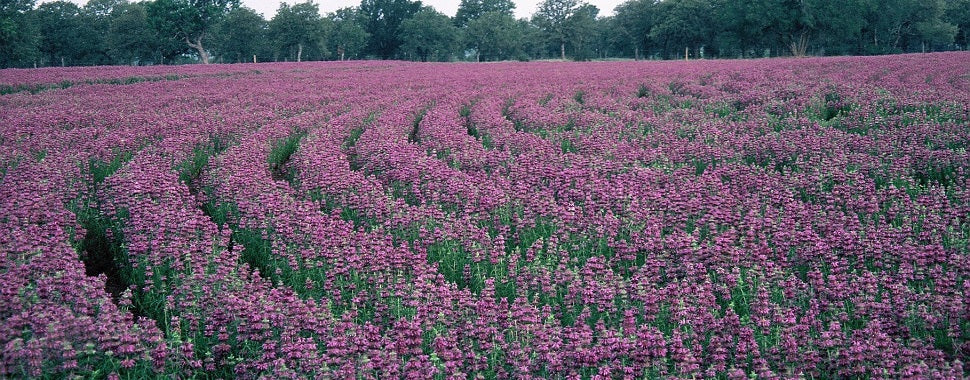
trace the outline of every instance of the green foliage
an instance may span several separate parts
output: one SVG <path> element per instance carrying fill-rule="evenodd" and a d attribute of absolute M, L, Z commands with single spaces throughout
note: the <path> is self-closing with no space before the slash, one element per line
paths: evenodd
<path fill-rule="evenodd" d="M 459 31 L 447 16 L 429 7 L 426 7 L 409 19 L 405 20 L 401 23 L 400 32 L 404 42 L 401 47 L 404 56 L 409 59 L 423 61 L 449 61 L 455 58 L 459 45 Z"/>
<path fill-rule="evenodd" d="M 317 59 L 322 59 L 326 56 L 327 36 L 329 29 L 329 22 L 321 18 L 319 12 L 319 6 L 309 0 L 292 6 L 285 3 L 281 4 L 276 14 L 269 23 L 268 30 L 269 37 L 276 47 L 275 56 L 298 62 L 303 60 L 304 56 L 312 60 Z"/>
<path fill-rule="evenodd" d="M 644 84 L 640 84 L 638 87 L 637 92 L 636 94 L 637 98 L 644 98 L 649 96 L 650 94 L 650 89 Z"/>
<path fill-rule="evenodd" d="M 589 4 L 582 4 L 572 15 L 568 20 L 569 28 L 567 47 L 572 53 L 574 60 L 588 60 L 596 57 L 598 45 L 597 41 L 601 39 L 603 23 L 596 21 L 600 10 L 596 7 Z"/>
<path fill-rule="evenodd" d="M 513 10 L 516 8 L 514 2 L 510 0 L 461 0 L 456 14 L 454 18 L 454 22 L 456 26 L 461 27 L 467 26 L 469 22 L 483 18 L 487 14 L 495 14 L 503 16 L 513 17 Z"/>
<path fill-rule="evenodd" d="M 249 8 L 239 7 L 239 0 L 152 0 L 134 3 L 127 0 L 93 0 L 83 7 L 64 0 L 41 3 L 35 10 L 35 0 L 11 0 L 0 3 L 0 67 L 120 64 L 166 64 L 192 61 L 188 53 L 194 53 L 200 62 L 209 62 L 211 53 L 221 62 L 286 61 L 375 58 L 432 61 L 471 59 L 478 61 L 547 58 L 583 60 L 613 57 L 682 59 L 686 54 L 691 58 L 727 58 L 790 55 L 858 55 L 967 49 L 970 26 L 970 0 L 849 0 L 838 2 L 823 0 L 761 0 L 739 1 L 705 0 L 629 0 L 617 6 L 610 17 L 601 17 L 597 8 L 578 0 L 544 0 L 530 19 L 514 19 L 515 4 L 509 0 L 462 0 L 455 18 L 450 18 L 415 0 L 362 0 L 359 7 L 341 8 L 321 18 L 318 5 L 309 0 L 295 5 L 282 4 L 270 22 Z"/>
<path fill-rule="evenodd" d="M 957 26 L 958 31 L 954 38 L 954 43 L 965 48 L 970 42 L 970 0 L 951 0 L 946 3 L 946 8 L 944 16 L 945 21 L 953 25 Z"/>
<path fill-rule="evenodd" d="M 328 50 L 332 53 L 334 58 L 340 60 L 359 58 L 366 48 L 370 35 L 358 21 L 357 10 L 353 8 L 344 8 L 333 13 L 327 18 L 332 26 L 330 37 L 328 40 Z"/>
<path fill-rule="evenodd" d="M 533 15 L 532 22 L 544 32 L 545 38 L 553 44 L 559 46 L 560 59 L 566 59 L 565 46 L 569 39 L 573 31 L 573 17 L 579 10 L 582 4 L 577 0 L 544 0 L 539 6 L 537 11 Z"/>
<path fill-rule="evenodd" d="M 428 108 L 424 108 L 417 112 L 412 123 L 412 128 L 408 136 L 408 141 L 419 145 L 421 141 L 419 131 L 420 133 L 420 124 L 427 112 Z"/>
<path fill-rule="evenodd" d="M 563 154 L 572 153 L 576 153 L 579 151 L 578 150 L 573 141 L 567 138 L 565 138 L 560 141 L 561 150 Z"/>
<path fill-rule="evenodd" d="M 31 10 L 35 5 L 35 0 L 6 0 L 0 3 L 0 68 L 13 67 L 25 67 L 33 64 L 40 53 L 38 49 L 39 41 L 39 34 Z"/>
<path fill-rule="evenodd" d="M 646 50 L 650 42 L 648 36 L 653 25 L 657 6 L 656 2 L 649 0 L 631 0 L 618 5 L 614 11 L 615 15 L 613 19 L 616 21 L 612 23 L 620 41 L 617 43 L 630 47 L 635 59 L 639 59 L 642 51 Z"/>
<path fill-rule="evenodd" d="M 364 31 L 370 35 L 366 52 L 371 55 L 386 59 L 398 56 L 401 45 L 405 42 L 400 29 L 402 23 L 413 16 L 421 10 L 421 2 L 408 0 L 362 0 L 359 9 L 359 19 Z"/>
<path fill-rule="evenodd" d="M 230 10 L 239 7 L 239 0 L 153 0 L 148 7 L 148 14 L 152 24 L 161 36 L 166 36 L 172 45 L 182 45 L 183 49 L 190 48 L 197 52 L 202 63 L 209 63 L 208 51 L 204 45 L 211 32 L 215 27 Z"/>
<path fill-rule="evenodd" d="M 85 64 L 90 65 L 107 63 L 104 51 L 104 39 L 97 32 L 98 20 L 89 15 L 73 3 L 64 1 L 55 1 L 40 5 L 34 12 L 36 23 L 41 37 L 39 46 L 41 54 L 41 64 L 48 65 L 76 65 Z"/>
<path fill-rule="evenodd" d="M 113 62 L 123 64 L 139 64 L 161 61 L 163 46 L 155 29 L 150 22 L 146 3 L 122 3 L 113 7 L 108 24 L 107 42 L 108 51 L 112 58 Z"/>
<path fill-rule="evenodd" d="M 672 0 L 660 3 L 658 10 L 663 16 L 656 25 L 652 27 L 649 36 L 655 40 L 661 40 L 678 48 L 664 55 L 669 58 L 678 58 L 683 57 L 683 48 L 688 47 L 694 50 L 693 55 L 698 56 L 699 47 L 703 45 L 705 41 L 709 41 L 714 32 L 713 5 L 709 0 Z"/>
<path fill-rule="evenodd" d="M 272 57 L 267 48 L 268 40 L 267 32 L 268 24 L 263 17 L 250 8 L 240 7 L 231 10 L 214 28 L 213 47 L 224 62 L 251 62 L 254 55 L 260 57 L 259 61 L 267 60 Z"/>
<path fill-rule="evenodd" d="M 287 164 L 292 156 L 297 150 L 302 139 L 308 132 L 299 130 L 288 136 L 275 142 L 273 147 L 268 157 L 268 161 L 274 178 L 278 180 L 284 179 L 290 182 L 294 182 L 294 174 L 291 170 L 287 168 Z"/>
<path fill-rule="evenodd" d="M 100 184 L 108 177 L 115 173 L 122 166 L 132 158 L 132 152 L 124 152 L 114 156 L 111 161 L 106 162 L 98 159 L 92 159 L 88 165 L 88 172 L 92 174 L 92 177 L 95 184 Z"/>
<path fill-rule="evenodd" d="M 477 17 L 466 22 L 464 44 L 467 49 L 475 50 L 475 61 L 492 61 L 512 59 L 522 54 L 522 42 L 523 32 L 516 20 L 510 15 L 499 12 L 486 12 Z"/>

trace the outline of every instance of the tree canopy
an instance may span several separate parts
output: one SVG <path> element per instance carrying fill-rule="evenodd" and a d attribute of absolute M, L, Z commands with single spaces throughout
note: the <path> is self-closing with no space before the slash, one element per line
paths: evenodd
<path fill-rule="evenodd" d="M 230 10 L 239 6 L 239 0 L 154 0 L 149 3 L 149 17 L 153 20 L 153 24 L 164 37 L 184 42 L 187 47 L 195 50 L 203 63 L 209 63 L 209 53 L 204 44 L 210 37 L 210 33 L 213 28 Z"/>
<path fill-rule="evenodd" d="M 422 61 L 445 61 L 450 60 L 456 55 L 459 44 L 459 32 L 449 17 L 429 7 L 425 7 L 410 18 L 403 21 L 400 28 L 400 33 L 403 40 L 402 50 L 405 54 L 405 58 L 409 58 Z"/>
<path fill-rule="evenodd" d="M 262 56 L 264 60 L 268 58 L 266 52 L 270 49 L 267 49 L 269 30 L 269 23 L 260 15 L 250 8 L 240 7 L 232 10 L 217 24 L 214 30 L 214 48 L 225 62 L 248 62 L 253 56 Z"/>
<path fill-rule="evenodd" d="M 279 52 L 283 53 L 284 59 L 301 62 L 306 49 L 314 58 L 320 59 L 326 54 L 326 35 L 329 29 L 320 15 L 319 6 L 309 1 L 290 6 L 286 3 L 282 3 L 276 14 L 269 23 L 269 34 Z"/>
<path fill-rule="evenodd" d="M 461 0 L 458 10 L 454 18 L 454 22 L 457 26 L 462 27 L 466 26 L 470 21 L 478 19 L 489 13 L 496 13 L 509 16 L 513 16 L 513 12 L 515 8 L 515 4 L 510 0 Z"/>
<path fill-rule="evenodd" d="M 400 32 L 401 23 L 413 16 L 421 10 L 422 6 L 421 1 L 401 0 L 362 0 L 358 10 L 360 21 L 364 29 L 370 36 L 367 48 L 368 53 L 377 57 L 387 59 L 396 57 L 403 42 Z"/>
<path fill-rule="evenodd" d="M 544 0 L 529 19 L 514 18 L 515 0 L 462 0 L 453 18 L 413 0 L 361 0 L 359 5 L 323 14 L 315 0 L 281 5 L 273 15 L 262 15 L 231 0 L 91 0 L 81 7 L 70 1 L 3 0 L 0 4 L 0 67 L 231 62 L 365 59 L 467 60 L 631 58 L 635 59 L 736 58 L 815 55 L 862 55 L 968 49 L 970 45 L 970 0 L 661 0 L 627 0 L 608 13 L 580 0 Z"/>

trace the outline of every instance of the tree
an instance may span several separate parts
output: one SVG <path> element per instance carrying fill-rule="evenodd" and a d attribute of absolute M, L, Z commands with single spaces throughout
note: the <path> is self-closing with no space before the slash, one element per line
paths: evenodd
<path fill-rule="evenodd" d="M 710 0 L 670 0 L 660 3 L 658 22 L 650 31 L 650 37 L 663 46 L 665 57 L 678 56 L 681 48 L 692 48 L 695 56 L 699 55 L 700 48 L 707 42 L 712 40 L 714 19 L 713 21 L 714 8 Z"/>
<path fill-rule="evenodd" d="M 146 3 L 126 3 L 114 6 L 111 11 L 111 16 L 106 41 L 110 54 L 116 62 L 127 64 L 142 64 L 154 60 L 161 61 L 163 43 L 172 45 L 171 41 L 160 39 L 149 21 Z"/>
<path fill-rule="evenodd" d="M 862 31 L 865 25 L 864 14 L 864 0 L 844 0 L 837 3 L 825 0 L 806 0 L 805 15 L 806 23 L 817 47 L 816 52 L 822 54 L 861 54 Z"/>
<path fill-rule="evenodd" d="M 357 8 L 343 8 L 331 13 L 328 17 L 332 26 L 328 48 L 336 54 L 336 58 L 342 61 L 348 56 L 352 57 L 358 57 L 363 51 L 370 36 L 358 22 Z"/>
<path fill-rule="evenodd" d="M 476 61 L 481 61 L 483 56 L 486 61 L 511 59 L 520 53 L 522 33 L 516 21 L 511 15 L 500 12 L 487 12 L 474 19 L 468 21 L 465 31 L 465 43 L 466 47 L 474 50 L 476 55 Z"/>
<path fill-rule="evenodd" d="M 866 54 L 881 54 L 901 52 L 901 43 L 911 26 L 909 21 L 911 14 L 915 12 L 914 0 L 867 0 L 866 5 L 866 11 L 864 16 L 866 21 L 866 28 L 864 32 L 867 42 Z"/>
<path fill-rule="evenodd" d="M 204 45 L 210 35 L 212 29 L 230 10 L 239 6 L 239 0 L 155 0 L 149 3 L 149 16 L 155 26 L 163 36 L 167 36 L 172 39 L 184 42 L 187 47 L 195 50 L 203 64 L 209 64 L 209 54 Z"/>
<path fill-rule="evenodd" d="M 731 1 L 727 0 L 717 3 L 715 16 L 718 21 L 718 33 L 713 42 L 722 54 L 730 54 L 742 57 L 759 56 L 761 50 L 774 44 L 776 32 L 771 28 L 780 25 L 779 18 L 789 11 L 783 8 L 781 2 L 777 0 L 761 0 Z"/>
<path fill-rule="evenodd" d="M 569 23 L 570 27 L 568 28 L 569 42 L 574 53 L 574 59 L 581 60 L 586 60 L 596 55 L 597 48 L 593 44 L 600 39 L 600 27 L 597 17 L 599 11 L 597 7 L 589 4 L 583 4 L 569 17 Z"/>
<path fill-rule="evenodd" d="M 411 18 L 403 21 L 400 28 L 403 41 L 402 50 L 408 55 L 422 61 L 447 61 L 453 57 L 458 47 L 459 37 L 459 31 L 453 24 L 449 17 L 429 7 L 425 7 Z"/>
<path fill-rule="evenodd" d="M 517 43 L 519 51 L 515 59 L 523 61 L 548 55 L 548 44 L 547 37 L 543 31 L 528 19 L 516 19 L 516 26 L 517 34 L 521 36 Z"/>
<path fill-rule="evenodd" d="M 959 49 L 967 49 L 970 42 L 970 0 L 948 0 L 945 15 L 945 20 L 951 24 L 957 26 L 957 33 L 955 36 L 954 41 L 958 46 Z"/>
<path fill-rule="evenodd" d="M 83 15 L 80 8 L 73 3 L 65 1 L 55 1 L 40 5 L 35 11 L 37 24 L 41 37 L 39 48 L 46 59 L 47 64 L 58 65 L 98 64 L 103 62 L 106 56 L 98 52 L 101 42 L 92 22 Z"/>
<path fill-rule="evenodd" d="M 394 57 L 403 43 L 400 33 L 400 26 L 403 21 L 410 18 L 421 9 L 422 5 L 420 1 L 404 0 L 362 0 L 359 9 L 360 24 L 370 36 L 367 51 L 372 54 L 385 59 Z"/>
<path fill-rule="evenodd" d="M 571 36 L 571 18 L 577 11 L 581 5 L 578 0 L 544 0 L 540 5 L 532 19 L 534 24 L 544 31 L 549 39 L 559 45 L 560 55 L 560 59 L 565 59 L 565 47 Z"/>
<path fill-rule="evenodd" d="M 88 0 L 83 9 L 87 14 L 101 19 L 97 21 L 108 21 L 116 7 L 122 6 L 128 3 L 126 0 Z"/>
<path fill-rule="evenodd" d="M 608 57 L 633 57 L 638 60 L 640 51 L 639 46 L 635 48 L 630 36 L 622 24 L 618 21 L 614 10 L 614 15 L 600 18 L 598 21 L 600 32 L 598 43 L 602 46 L 600 52 L 601 56 Z"/>
<path fill-rule="evenodd" d="M 263 52 L 267 42 L 267 33 L 268 25 L 265 19 L 253 9 L 245 7 L 240 7 L 230 11 L 214 29 L 214 46 L 221 57 L 236 62 L 249 61 L 251 57 L 259 55 Z"/>
<path fill-rule="evenodd" d="M 646 51 L 648 48 L 650 31 L 654 24 L 657 5 L 654 0 L 631 0 L 617 6 L 614 11 L 614 24 L 616 27 L 612 29 L 620 36 L 625 38 L 628 43 L 633 46 L 635 59 L 639 59 L 641 51 Z"/>
<path fill-rule="evenodd" d="M 290 6 L 285 3 L 281 4 L 276 14 L 269 23 L 269 34 L 279 50 L 288 52 L 298 62 L 302 61 L 304 49 L 312 49 L 313 58 L 320 59 L 325 54 L 326 30 L 317 5 L 308 0 L 308 1 Z"/>
<path fill-rule="evenodd" d="M 127 4 L 126 0 L 89 0 L 81 10 L 80 18 L 80 22 L 85 30 L 79 31 L 88 36 L 88 40 L 86 43 L 90 45 L 86 50 L 88 54 L 81 59 L 86 64 L 109 64 L 118 62 L 110 54 L 109 36 L 113 10 L 117 7 Z"/>
<path fill-rule="evenodd" d="M 945 16 L 947 9 L 947 4 L 942 0 L 925 0 L 918 3 L 916 15 L 914 13 L 914 38 L 920 41 L 921 49 L 925 51 L 928 44 L 931 51 L 936 46 L 945 46 L 953 42 L 959 28 L 955 25 L 950 23 L 945 20 Z"/>
<path fill-rule="evenodd" d="M 34 0 L 2 0 L 0 4 L 0 68 L 26 66 L 37 58 L 39 54 L 38 46 L 39 42 L 39 34 L 35 23 L 32 19 L 31 11 L 34 6 Z"/>
<path fill-rule="evenodd" d="M 510 0 L 461 0 L 461 1 L 454 20 L 456 26 L 463 27 L 467 25 L 470 21 L 479 19 L 484 15 L 492 12 L 505 15 L 512 17 L 515 4 Z"/>

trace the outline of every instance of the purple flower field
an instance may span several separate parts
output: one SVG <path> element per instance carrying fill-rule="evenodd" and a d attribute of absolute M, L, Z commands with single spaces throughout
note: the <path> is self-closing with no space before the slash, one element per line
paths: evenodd
<path fill-rule="evenodd" d="M 970 377 L 970 85 L 970 52 L 897 56 L 733 61 L 446 64 L 363 62 L 0 70 L 0 378 L 316 378 L 351 379 L 928 378 Z"/>

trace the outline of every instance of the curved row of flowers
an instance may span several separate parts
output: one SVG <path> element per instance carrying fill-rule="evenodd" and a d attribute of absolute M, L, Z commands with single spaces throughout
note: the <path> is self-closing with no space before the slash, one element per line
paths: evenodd
<path fill-rule="evenodd" d="M 227 377 L 493 378 L 828 377 L 965 377 L 970 344 L 970 247 L 970 131 L 970 81 L 962 53 L 871 58 L 643 63 L 444 65 L 323 63 L 214 69 L 164 81 L 85 83 L 67 88 L 3 96 L 4 120 L 0 223 L 12 233 L 2 237 L 5 293 L 3 374 L 160 375 Z M 96 242 L 112 253 L 119 276 L 86 277 L 97 265 Z M 73 76 L 147 76 L 135 68 L 123 73 L 64 73 Z M 53 329 L 50 318 L 68 322 Z"/>

